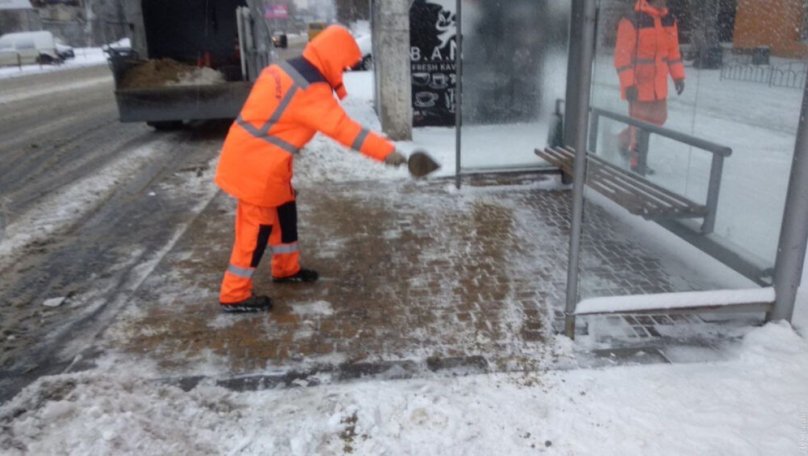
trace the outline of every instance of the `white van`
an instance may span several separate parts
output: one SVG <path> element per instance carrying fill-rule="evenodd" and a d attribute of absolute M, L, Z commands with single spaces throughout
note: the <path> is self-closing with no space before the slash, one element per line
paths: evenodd
<path fill-rule="evenodd" d="M 46 64 L 53 63 L 60 63 L 62 59 L 57 51 L 57 42 L 52 33 L 48 31 L 36 31 L 34 32 L 23 32 L 11 33 L 0 36 L 0 66 L 33 64 L 38 63 Z"/>

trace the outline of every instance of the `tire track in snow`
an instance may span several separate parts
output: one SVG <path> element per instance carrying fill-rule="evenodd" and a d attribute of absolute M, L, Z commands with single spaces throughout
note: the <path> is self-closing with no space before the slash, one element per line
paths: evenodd
<path fill-rule="evenodd" d="M 68 227 L 85 216 L 108 196 L 118 183 L 141 167 L 147 162 L 160 156 L 169 146 L 166 141 L 161 140 L 144 146 L 118 158 L 101 169 L 95 174 L 82 179 L 58 193 L 45 198 L 33 207 L 17 217 L 15 221 L 5 227 L 4 235 L 0 243 L 0 271 L 11 265 L 24 248 L 49 237 L 55 233 Z"/>
<path fill-rule="evenodd" d="M 215 167 L 209 162 L 218 150 L 224 132 L 207 128 L 174 135 L 157 135 L 165 139 L 140 149 L 142 165 L 111 189 L 109 196 L 51 238 L 41 247 L 37 243 L 21 251 L 26 253 L 19 263 L 7 268 L 11 283 L 0 287 L 0 300 L 6 299 L 10 306 L 0 309 L 0 334 L 13 334 L 14 340 L 0 342 L 0 362 L 6 371 L 0 374 L 0 403 L 40 376 L 56 374 L 67 369 L 82 369 L 94 358 L 96 337 L 118 316 L 147 278 L 219 191 L 211 181 Z M 55 296 L 68 296 L 68 302 L 57 309 L 46 310 L 40 305 L 44 299 Z"/>

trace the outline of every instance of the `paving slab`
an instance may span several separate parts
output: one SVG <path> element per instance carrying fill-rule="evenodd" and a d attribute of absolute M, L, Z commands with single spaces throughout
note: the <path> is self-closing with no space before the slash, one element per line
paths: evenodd
<path fill-rule="evenodd" d="M 217 303 L 218 287 L 231 250 L 234 201 L 220 193 L 207 207 L 131 298 L 127 312 L 103 334 L 101 346 L 154 360 L 167 374 L 190 378 L 212 374 L 238 379 L 241 388 L 267 383 L 287 383 L 324 373 L 341 378 L 356 378 L 368 375 L 409 376 L 438 371 L 452 373 L 542 369 L 556 365 L 565 352 L 555 338 L 563 313 L 569 234 L 570 192 L 555 176 L 531 174 L 473 178 L 458 191 L 450 180 L 393 180 L 308 183 L 298 188 L 299 230 L 303 266 L 320 271 L 321 280 L 313 284 L 272 284 L 266 255 L 255 276 L 256 292 L 269 294 L 276 304 L 270 313 L 242 315 L 222 314 Z M 665 264 L 648 251 L 609 213 L 595 207 L 588 210 L 585 263 L 588 293 L 655 293 L 704 286 L 704 277 L 672 276 Z M 647 341 L 671 340 L 657 328 L 679 325 L 707 325 L 699 317 L 654 315 L 581 319 L 580 335 L 598 334 L 597 341 L 610 344 L 592 351 L 593 358 L 632 360 L 630 350 L 644 354 L 633 358 L 639 362 L 668 362 L 659 346 Z"/>

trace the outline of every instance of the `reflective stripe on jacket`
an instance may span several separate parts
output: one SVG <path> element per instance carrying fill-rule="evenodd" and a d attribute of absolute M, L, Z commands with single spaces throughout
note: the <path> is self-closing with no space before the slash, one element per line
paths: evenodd
<path fill-rule="evenodd" d="M 348 116 L 334 97 L 334 91 L 344 97 L 341 70 L 357 62 L 362 56 L 352 36 L 343 27 L 331 26 L 308 44 L 303 57 L 267 67 L 262 71 L 238 117 L 231 127 L 223 145 L 215 181 L 228 194 L 257 206 L 274 207 L 295 199 L 291 184 L 294 156 L 319 131 L 341 143 L 377 160 L 381 161 L 394 150 L 394 144 L 364 128 Z"/>
<path fill-rule="evenodd" d="M 625 99 L 625 89 L 633 85 L 638 88 L 638 101 L 650 101 L 666 99 L 668 94 L 668 73 L 674 80 L 686 78 L 678 41 L 678 27 L 675 18 L 669 14 L 667 8 L 657 9 L 648 5 L 647 0 L 638 0 L 633 14 L 624 17 L 619 21 L 614 60 L 614 65 L 619 75 L 622 99 Z"/>

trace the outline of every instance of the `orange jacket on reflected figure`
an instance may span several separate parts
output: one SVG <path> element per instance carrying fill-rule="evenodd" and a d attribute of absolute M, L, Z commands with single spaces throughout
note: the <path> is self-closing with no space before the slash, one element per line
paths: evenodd
<path fill-rule="evenodd" d="M 622 18 L 619 23 L 614 60 L 614 65 L 619 75 L 622 99 L 626 99 L 626 89 L 631 86 L 636 86 L 638 92 L 637 101 L 647 101 L 666 100 L 668 93 L 668 74 L 675 80 L 681 80 L 686 78 L 678 41 L 678 28 L 675 18 L 670 15 L 667 8 L 658 9 L 650 6 L 646 0 L 638 0 L 632 13 Z"/>
<path fill-rule="evenodd" d="M 295 199 L 291 184 L 294 156 L 319 131 L 341 143 L 381 162 L 394 150 L 394 144 L 364 128 L 347 115 L 334 97 L 335 92 L 342 100 L 347 94 L 342 84 L 343 71 L 360 61 L 361 53 L 349 31 L 342 26 L 329 26 L 304 48 L 303 58 L 272 65 L 263 70 L 255 84 L 239 116 L 231 127 L 223 146 L 215 181 L 226 192 L 236 198 L 257 206 L 276 207 Z"/>

